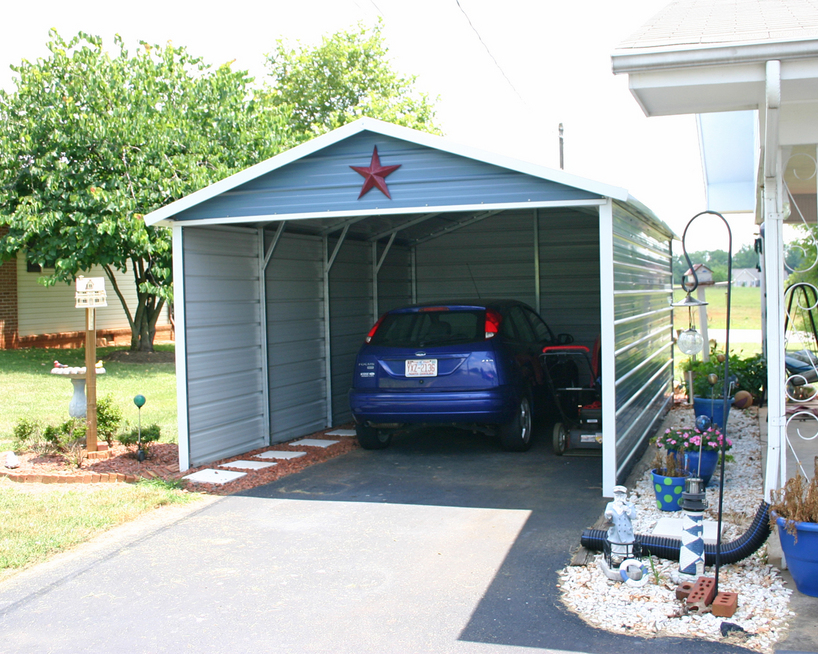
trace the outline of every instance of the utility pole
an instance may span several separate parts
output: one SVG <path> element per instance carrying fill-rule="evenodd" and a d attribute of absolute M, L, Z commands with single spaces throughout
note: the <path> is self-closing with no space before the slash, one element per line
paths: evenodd
<path fill-rule="evenodd" d="M 563 123 L 559 123 L 559 155 L 560 169 L 563 170 L 564 168 L 564 132 Z"/>

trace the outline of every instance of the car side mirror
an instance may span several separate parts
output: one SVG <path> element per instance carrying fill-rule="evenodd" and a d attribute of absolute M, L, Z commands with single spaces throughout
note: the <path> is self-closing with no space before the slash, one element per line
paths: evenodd
<path fill-rule="evenodd" d="M 557 341 L 559 345 L 567 345 L 573 343 L 574 339 L 572 335 L 566 333 L 562 333 L 557 336 Z"/>

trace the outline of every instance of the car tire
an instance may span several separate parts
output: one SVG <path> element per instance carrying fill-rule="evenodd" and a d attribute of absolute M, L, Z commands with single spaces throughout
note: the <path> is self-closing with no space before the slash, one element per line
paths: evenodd
<path fill-rule="evenodd" d="M 553 428 L 552 439 L 552 444 L 553 450 L 556 455 L 561 456 L 565 453 L 568 443 L 568 433 L 563 423 L 561 422 L 556 422 Z"/>
<path fill-rule="evenodd" d="M 391 432 L 362 424 L 356 425 L 356 434 L 358 442 L 364 449 L 373 450 L 385 449 L 391 444 Z"/>
<path fill-rule="evenodd" d="M 500 426 L 500 439 L 502 447 L 507 451 L 521 452 L 526 451 L 531 447 L 532 427 L 533 422 L 531 401 L 527 396 L 523 396 L 512 420 L 506 424 Z"/>

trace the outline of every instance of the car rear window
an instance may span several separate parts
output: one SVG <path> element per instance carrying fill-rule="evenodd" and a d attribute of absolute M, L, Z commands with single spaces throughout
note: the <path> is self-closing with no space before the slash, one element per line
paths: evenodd
<path fill-rule="evenodd" d="M 475 342 L 485 340 L 485 310 L 465 310 L 463 311 L 429 311 L 387 314 L 371 341 L 371 345 L 402 347 L 426 347 Z"/>

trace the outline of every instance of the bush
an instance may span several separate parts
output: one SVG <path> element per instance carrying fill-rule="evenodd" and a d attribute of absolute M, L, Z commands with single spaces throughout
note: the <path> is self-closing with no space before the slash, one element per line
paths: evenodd
<path fill-rule="evenodd" d="M 141 448 L 147 456 L 149 449 L 150 443 L 158 441 L 161 435 L 161 427 L 157 424 L 152 424 L 141 429 Z M 124 432 L 117 436 L 117 440 L 123 445 L 134 450 L 136 452 L 139 448 L 139 429 L 133 428 L 128 431 Z"/>
<path fill-rule="evenodd" d="M 717 399 L 723 398 L 724 353 L 719 352 L 715 344 L 711 347 L 710 360 L 706 362 L 700 359 L 690 358 L 680 364 L 680 369 L 684 372 L 693 371 L 693 383 L 692 396 L 710 398 L 711 396 Z M 767 370 L 766 361 L 760 353 L 746 358 L 741 358 L 736 354 L 731 354 L 729 358 L 729 373 L 733 393 L 737 390 L 745 390 L 753 395 L 754 403 L 760 405 L 764 399 L 764 389 L 766 382 Z M 718 379 L 715 385 L 711 386 L 707 379 L 710 374 L 715 374 Z"/>
<path fill-rule="evenodd" d="M 112 395 L 108 394 L 97 402 L 97 430 L 98 436 L 105 440 L 109 447 L 111 447 L 116 433 L 119 429 L 123 418 L 123 412 L 118 406 L 114 404 L 114 399 Z"/>
<path fill-rule="evenodd" d="M 59 425 L 48 425 L 42 428 L 39 422 L 22 419 L 14 426 L 13 434 L 18 448 L 31 450 L 40 453 L 52 452 L 57 453 L 65 452 L 72 446 L 85 438 L 87 429 L 85 420 L 72 418 Z"/>
<path fill-rule="evenodd" d="M 39 422 L 35 420 L 28 420 L 22 417 L 18 422 L 13 429 L 13 437 L 16 447 L 22 449 L 31 448 L 33 444 L 39 441 L 41 436 L 41 426 Z"/>

